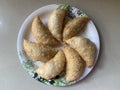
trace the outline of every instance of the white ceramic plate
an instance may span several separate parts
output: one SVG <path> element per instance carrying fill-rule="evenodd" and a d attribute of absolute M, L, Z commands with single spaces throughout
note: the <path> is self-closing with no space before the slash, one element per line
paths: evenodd
<path fill-rule="evenodd" d="M 36 68 L 37 68 L 42 64 L 41 62 L 37 62 L 33 61 L 29 58 L 28 58 L 24 52 L 23 47 L 23 39 L 26 38 L 32 41 L 36 41 L 35 40 L 31 34 L 31 23 L 33 19 L 36 15 L 39 15 L 44 24 L 47 25 L 48 18 L 51 12 L 52 11 L 58 7 L 60 5 L 53 4 L 52 5 L 48 5 L 38 9 L 39 10 L 34 11 L 31 15 L 29 15 L 22 25 L 19 32 L 17 42 L 17 48 L 18 54 L 20 61 L 23 66 L 32 77 L 39 81 L 48 85 L 61 86 L 65 86 L 73 84 L 81 80 L 87 76 L 91 71 L 95 65 L 98 58 L 100 47 L 100 42 L 98 33 L 96 28 L 93 22 L 92 23 L 91 19 L 87 25 L 86 29 L 82 34 L 82 36 L 87 38 L 89 39 L 96 45 L 97 49 L 97 53 L 94 65 L 93 67 L 89 68 L 86 67 L 84 72 L 81 77 L 77 80 L 69 83 L 66 83 L 65 78 L 64 72 L 60 74 L 60 75 L 53 79 L 49 80 L 44 79 L 39 76 L 34 72 Z M 68 6 L 68 17 L 72 18 L 84 16 L 86 15 L 87 16 L 84 12 L 79 9 L 76 8 L 71 6 Z M 65 5 L 61 5 L 62 7 L 67 6 Z"/>

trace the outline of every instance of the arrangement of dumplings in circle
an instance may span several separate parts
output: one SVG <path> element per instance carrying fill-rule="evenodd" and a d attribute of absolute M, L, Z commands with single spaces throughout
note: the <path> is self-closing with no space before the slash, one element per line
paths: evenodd
<path fill-rule="evenodd" d="M 54 10 L 51 14 L 48 21 L 48 27 L 50 31 L 57 40 L 62 41 L 62 37 L 63 25 L 64 22 L 63 22 L 67 12 L 67 9 L 64 9 L 58 8 Z"/>
<path fill-rule="evenodd" d="M 84 66 L 84 62 L 80 56 L 77 51 L 76 51 L 70 47 L 67 46 L 63 48 L 64 54 L 65 52 L 66 60 L 66 82 L 70 82 L 76 80 L 81 76 L 83 72 L 85 67 Z"/>
<path fill-rule="evenodd" d="M 90 19 L 86 16 L 82 16 L 82 17 L 75 18 L 67 22 L 67 23 L 64 28 L 63 33 L 63 39 L 64 41 L 67 40 L 76 35 L 81 31 L 83 31 L 84 28 L 89 20 Z"/>
<path fill-rule="evenodd" d="M 33 19 L 32 26 L 32 33 L 35 38 L 38 42 L 39 43 L 41 43 L 47 45 L 54 46 L 59 44 L 57 40 L 55 39 L 47 28 L 47 26 L 46 28 L 40 19 L 39 16 L 37 16 Z"/>
<path fill-rule="evenodd" d="M 57 52 L 57 50 L 53 48 L 49 47 L 51 46 L 41 45 L 40 44 L 33 42 L 29 41 L 24 39 L 23 44 L 24 49 L 27 55 L 34 60 L 39 61 L 45 62 L 49 60 L 53 57 L 54 57 L 54 56 Z"/>
<path fill-rule="evenodd" d="M 49 79 L 53 78 L 58 75 L 62 72 L 65 66 L 65 56 L 62 50 L 61 50 L 53 57 L 55 58 L 53 58 L 47 62 L 42 66 L 39 67 L 36 71 L 37 74 L 44 78 L 49 80 Z"/>
<path fill-rule="evenodd" d="M 96 56 L 96 47 L 94 43 L 88 39 L 77 35 L 79 33 L 84 30 L 84 29 L 87 25 L 88 21 L 89 23 L 90 18 L 86 16 L 77 17 L 72 19 L 66 23 L 65 22 L 66 16 L 69 14 L 65 14 L 68 12 L 68 8 L 67 7 L 57 8 L 54 10 L 53 11 L 49 17 L 47 27 L 43 24 L 39 16 L 35 16 L 33 19 L 31 27 L 31 32 L 33 36 L 36 40 L 36 42 L 34 42 L 24 39 L 23 42 L 23 47 L 26 54 L 29 57 L 33 60 L 37 62 L 41 61 L 45 63 L 43 65 L 38 67 L 35 71 L 39 76 L 47 80 L 55 78 L 57 75 L 61 75 L 61 72 L 64 71 L 65 75 L 65 79 L 66 83 L 69 83 L 78 79 L 81 77 L 86 68 L 86 65 L 88 68 L 93 67 Z"/>
<path fill-rule="evenodd" d="M 88 67 L 92 67 L 93 66 L 96 55 L 96 47 L 93 42 L 86 38 L 82 37 L 74 37 L 66 41 L 67 43 L 77 51 L 86 63 L 86 64 Z"/>

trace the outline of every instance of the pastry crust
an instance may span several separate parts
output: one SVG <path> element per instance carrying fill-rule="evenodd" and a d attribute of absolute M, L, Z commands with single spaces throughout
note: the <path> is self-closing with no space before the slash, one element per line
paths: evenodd
<path fill-rule="evenodd" d="M 38 42 L 46 45 L 50 45 L 53 46 L 58 45 L 58 41 L 55 39 L 47 28 L 47 26 L 46 28 L 40 19 L 39 16 L 37 16 L 33 19 L 32 26 L 32 33 L 35 38 Z"/>
<path fill-rule="evenodd" d="M 85 16 L 81 17 L 75 18 L 67 22 L 67 23 L 64 28 L 63 33 L 63 39 L 64 41 L 68 39 L 69 39 L 77 34 L 81 31 L 83 30 L 83 29 L 86 25 L 89 20 L 89 18 Z"/>
<path fill-rule="evenodd" d="M 53 56 L 57 53 L 57 49 L 56 51 L 55 49 L 45 45 L 41 45 L 37 43 L 29 41 L 24 39 L 23 44 L 24 49 L 27 55 L 31 58 L 36 61 L 40 61 L 45 62 L 49 60 L 53 57 L 55 57 Z"/>
<path fill-rule="evenodd" d="M 78 52 L 73 49 L 73 48 L 67 46 L 65 47 L 64 47 L 63 51 L 64 51 L 66 58 L 66 82 L 70 82 L 76 80 L 82 75 L 84 68 L 84 62 L 78 53 Z"/>
<path fill-rule="evenodd" d="M 62 50 L 60 51 L 56 54 L 54 58 L 45 63 L 43 66 L 39 67 L 36 71 L 36 73 L 39 73 L 37 74 L 44 78 L 46 79 L 50 79 L 53 78 L 61 73 L 61 71 L 63 71 L 65 64 L 65 56 Z"/>
<path fill-rule="evenodd" d="M 88 39 L 87 38 L 79 37 L 74 37 L 66 41 L 67 43 L 77 51 L 86 63 L 88 67 L 92 67 L 93 66 L 96 55 L 96 48 L 95 44 Z"/>
<path fill-rule="evenodd" d="M 52 12 L 52 13 L 49 18 L 48 25 L 48 27 L 50 31 L 57 40 L 61 41 L 62 39 L 62 33 L 63 29 L 62 31 L 63 27 L 63 24 L 64 20 L 67 10 L 58 8 L 56 9 Z"/>

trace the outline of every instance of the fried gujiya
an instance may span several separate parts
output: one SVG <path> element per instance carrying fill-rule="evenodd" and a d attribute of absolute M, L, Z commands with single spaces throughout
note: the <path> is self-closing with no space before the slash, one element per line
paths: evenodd
<path fill-rule="evenodd" d="M 57 40 L 61 41 L 62 40 L 62 36 L 63 26 L 65 15 L 66 17 L 67 9 L 66 8 L 62 9 L 64 8 L 58 8 L 54 10 L 53 11 L 50 16 L 48 22 L 48 27 L 50 31 Z"/>
<path fill-rule="evenodd" d="M 73 20 L 68 21 L 64 28 L 63 33 L 63 39 L 64 41 L 71 38 L 72 37 L 76 35 L 81 31 L 83 31 L 84 28 L 89 20 L 90 19 L 86 16 L 82 16 L 84 17 L 80 17 L 72 19 Z"/>
<path fill-rule="evenodd" d="M 48 79 L 48 80 L 52 78 L 53 78 L 58 75 L 63 71 L 65 64 L 65 56 L 62 50 L 61 50 L 54 56 L 56 57 L 54 57 L 50 60 L 41 66 L 37 69 L 36 68 L 36 73 L 43 78 Z"/>
<path fill-rule="evenodd" d="M 24 39 L 23 44 L 24 50 L 27 55 L 31 58 L 36 61 L 40 61 L 45 62 L 49 60 L 54 57 L 54 56 L 57 52 L 57 50 L 53 48 L 52 48 L 49 46 L 43 45 L 33 42 L 29 41 Z"/>
<path fill-rule="evenodd" d="M 47 27 L 46 28 L 40 19 L 39 16 L 37 16 L 33 19 L 32 26 L 32 33 L 36 40 L 40 43 L 44 44 L 45 45 L 49 45 L 53 46 L 58 45 L 58 41 L 54 38 L 50 32 Z"/>
<path fill-rule="evenodd" d="M 84 68 L 84 62 L 78 53 L 78 52 L 73 49 L 73 48 L 67 46 L 63 48 L 64 54 L 65 52 L 66 60 L 66 82 L 70 82 L 76 80 L 82 75 Z"/>
<path fill-rule="evenodd" d="M 94 43 L 88 39 L 83 37 L 74 37 L 66 41 L 67 43 L 77 51 L 86 63 L 86 64 L 88 67 L 92 67 L 94 65 L 94 61 L 96 56 L 96 47 Z"/>

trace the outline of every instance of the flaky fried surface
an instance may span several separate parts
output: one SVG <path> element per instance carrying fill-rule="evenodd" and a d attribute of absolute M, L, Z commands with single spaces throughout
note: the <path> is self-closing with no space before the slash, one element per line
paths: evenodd
<path fill-rule="evenodd" d="M 89 18 L 85 16 L 81 17 L 75 18 L 67 22 L 64 28 L 63 33 L 63 39 L 64 41 L 68 39 L 69 39 L 77 34 L 81 31 L 83 31 L 84 28 L 89 20 Z"/>
<path fill-rule="evenodd" d="M 84 68 L 84 62 L 78 53 L 78 52 L 73 49 L 73 48 L 67 46 L 63 48 L 64 54 L 65 52 L 66 60 L 66 82 L 70 82 L 76 80 L 82 75 Z"/>
<path fill-rule="evenodd" d="M 61 41 L 62 39 L 62 38 L 63 24 L 64 20 L 67 10 L 63 9 L 58 9 L 58 8 L 54 10 L 53 11 L 50 16 L 48 22 L 48 27 L 50 31 L 57 40 Z"/>
<path fill-rule="evenodd" d="M 93 66 L 96 55 L 96 48 L 95 44 L 88 39 L 87 38 L 79 37 L 74 37 L 66 41 L 67 43 L 77 51 L 86 63 L 88 67 L 92 67 Z"/>
<path fill-rule="evenodd" d="M 33 19 L 32 26 L 32 33 L 35 38 L 38 42 L 43 44 L 48 45 L 54 46 L 59 44 L 57 40 L 55 39 L 47 28 L 47 26 L 46 28 L 40 19 L 39 16 L 37 16 Z"/>
<path fill-rule="evenodd" d="M 50 47 L 51 46 L 41 45 L 40 44 L 33 42 L 29 41 L 24 39 L 23 44 L 24 49 L 27 55 L 34 60 L 39 61 L 45 62 L 49 60 L 53 57 L 55 57 L 53 56 L 57 53 L 57 49 L 56 51 L 55 49 Z"/>
<path fill-rule="evenodd" d="M 50 79 L 53 78 L 61 73 L 61 71 L 63 71 L 65 64 L 65 56 L 62 50 L 60 51 L 56 54 L 54 58 L 53 58 L 47 62 L 42 66 L 37 69 L 36 71 L 38 74 L 39 75 L 44 78 L 46 79 Z"/>

